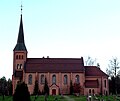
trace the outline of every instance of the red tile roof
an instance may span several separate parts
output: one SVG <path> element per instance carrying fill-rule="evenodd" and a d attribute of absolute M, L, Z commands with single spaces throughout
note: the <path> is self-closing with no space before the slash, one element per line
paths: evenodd
<path fill-rule="evenodd" d="M 85 83 L 85 87 L 88 88 L 98 88 L 99 86 L 98 80 L 86 80 Z"/>
<path fill-rule="evenodd" d="M 25 66 L 26 64 L 25 68 L 25 72 L 32 72 L 30 73 L 35 72 L 84 72 L 84 67 L 83 58 L 28 58 L 26 63 Z"/>
<path fill-rule="evenodd" d="M 85 76 L 104 76 L 108 77 L 108 75 L 104 73 L 101 69 L 96 66 L 85 66 Z"/>

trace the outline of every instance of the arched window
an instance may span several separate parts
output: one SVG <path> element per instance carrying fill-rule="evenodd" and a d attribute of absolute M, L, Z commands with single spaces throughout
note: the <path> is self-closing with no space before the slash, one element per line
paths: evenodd
<path fill-rule="evenodd" d="M 17 69 L 22 69 L 22 64 L 17 64 Z"/>
<path fill-rule="evenodd" d="M 32 83 L 32 77 L 31 73 L 28 77 L 28 84 L 31 85 Z"/>
<path fill-rule="evenodd" d="M 16 59 L 18 59 L 18 55 L 16 55 Z"/>
<path fill-rule="evenodd" d="M 20 64 L 20 68 L 18 69 L 22 69 L 22 64 Z"/>
<path fill-rule="evenodd" d="M 91 89 L 89 89 L 89 93 L 91 96 Z"/>
<path fill-rule="evenodd" d="M 64 84 L 67 84 L 68 79 L 66 74 L 65 76 L 64 74 Z"/>
<path fill-rule="evenodd" d="M 20 65 L 18 63 L 17 65 L 17 69 L 19 69 Z"/>
<path fill-rule="evenodd" d="M 106 80 L 104 80 L 104 86 L 106 89 Z"/>
<path fill-rule="evenodd" d="M 77 84 L 80 83 L 79 80 L 79 74 L 78 76 L 77 74 L 75 79 L 77 80 L 75 80 Z"/>
<path fill-rule="evenodd" d="M 56 84 L 56 75 L 53 75 L 52 78 L 52 83 L 55 84 Z"/>
<path fill-rule="evenodd" d="M 94 88 L 92 91 L 92 92 L 94 96 Z"/>
<path fill-rule="evenodd" d="M 44 75 L 41 75 L 41 84 L 44 84 L 45 83 L 45 79 Z"/>

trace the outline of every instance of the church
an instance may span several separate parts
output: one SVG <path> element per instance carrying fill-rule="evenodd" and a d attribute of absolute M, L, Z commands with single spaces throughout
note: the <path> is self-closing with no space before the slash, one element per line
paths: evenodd
<path fill-rule="evenodd" d="M 98 95 L 102 93 L 103 94 L 109 94 L 108 75 L 104 73 L 101 69 L 96 66 L 84 66 L 84 61 L 83 57 L 77 58 L 52 58 L 48 56 L 45 58 L 46 57 L 38 58 L 28 58 L 28 51 L 25 44 L 24 35 L 23 23 L 22 19 L 22 15 L 21 13 L 20 23 L 17 42 L 14 49 L 13 50 L 13 72 L 12 76 L 13 92 L 14 93 L 17 83 L 21 80 L 27 84 L 30 94 L 33 94 L 35 83 L 36 79 L 38 82 L 39 89 L 42 93 L 44 87 L 45 81 L 45 77 L 46 79 L 48 84 L 49 90 L 49 94 L 52 95 L 66 94 L 70 94 L 70 82 L 72 82 L 73 87 L 75 83 L 79 85 L 81 89 L 80 90 L 80 94 L 83 95 L 98 94 Z"/>

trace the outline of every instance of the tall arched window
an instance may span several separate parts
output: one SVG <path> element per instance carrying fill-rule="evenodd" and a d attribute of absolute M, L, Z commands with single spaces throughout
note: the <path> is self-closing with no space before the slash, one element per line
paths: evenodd
<path fill-rule="evenodd" d="M 20 69 L 22 69 L 22 64 L 20 64 Z"/>
<path fill-rule="evenodd" d="M 106 89 L 106 80 L 104 80 L 104 86 Z"/>
<path fill-rule="evenodd" d="M 67 75 L 64 75 L 64 84 L 67 84 L 68 80 Z"/>
<path fill-rule="evenodd" d="M 53 75 L 52 78 L 52 84 L 56 84 L 56 75 Z"/>
<path fill-rule="evenodd" d="M 31 73 L 28 77 L 28 84 L 31 85 L 32 83 L 32 77 Z"/>
<path fill-rule="evenodd" d="M 19 69 L 20 65 L 18 63 L 17 65 L 17 69 Z"/>
<path fill-rule="evenodd" d="M 94 96 L 94 88 L 92 91 L 92 92 Z"/>
<path fill-rule="evenodd" d="M 76 81 L 77 84 L 80 83 L 79 76 L 80 75 L 76 75 L 76 79 L 75 77 Z"/>
<path fill-rule="evenodd" d="M 89 93 L 91 96 L 91 89 L 89 89 Z"/>
<path fill-rule="evenodd" d="M 41 84 L 44 84 L 45 83 L 45 79 L 44 75 L 41 75 Z"/>

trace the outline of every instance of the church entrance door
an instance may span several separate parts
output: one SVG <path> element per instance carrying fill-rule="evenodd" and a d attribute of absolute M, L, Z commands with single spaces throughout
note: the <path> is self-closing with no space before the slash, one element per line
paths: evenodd
<path fill-rule="evenodd" d="M 56 95 L 56 89 L 52 89 L 52 95 Z"/>

